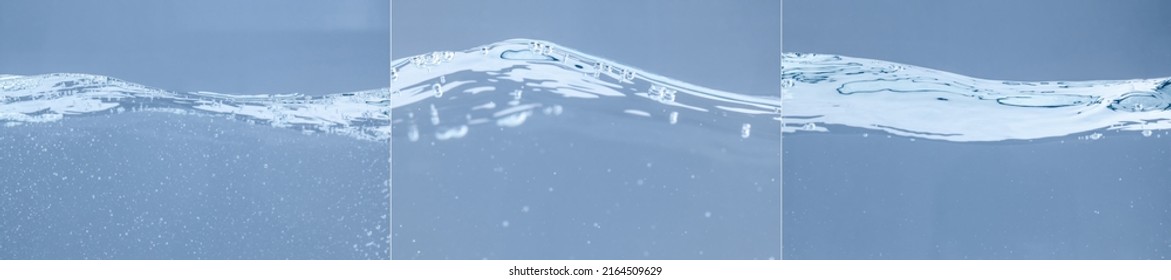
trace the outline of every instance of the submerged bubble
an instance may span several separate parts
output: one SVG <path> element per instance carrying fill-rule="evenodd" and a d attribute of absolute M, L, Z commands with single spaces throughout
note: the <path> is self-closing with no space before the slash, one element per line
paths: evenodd
<path fill-rule="evenodd" d="M 397 80 L 399 75 L 397 69 L 392 68 L 391 70 L 391 74 L 392 80 L 393 81 Z"/>
<path fill-rule="evenodd" d="M 436 83 L 432 86 L 434 94 L 434 96 L 437 98 L 441 98 L 444 93 L 442 86 L 440 83 Z"/>
<path fill-rule="evenodd" d="M 440 123 L 439 114 L 434 104 L 430 104 L 431 119 L 431 123 L 434 125 L 438 125 Z"/>
<path fill-rule="evenodd" d="M 800 128 L 803 130 L 810 131 L 814 131 L 818 129 L 818 127 L 816 124 L 816 123 L 811 122 L 805 124 Z"/>
<path fill-rule="evenodd" d="M 488 53 L 488 49 L 487 47 L 483 47 L 481 48 L 481 52 L 483 55 L 487 55 Z"/>
<path fill-rule="evenodd" d="M 795 81 L 791 79 L 787 79 L 787 78 L 781 80 L 781 87 L 784 88 L 789 88 L 795 86 Z"/>
<path fill-rule="evenodd" d="M 1144 130 L 1141 132 L 1144 137 L 1149 137 L 1153 135 L 1153 131 L 1151 130 Z"/>
<path fill-rule="evenodd" d="M 669 123 L 672 124 L 676 124 L 678 120 L 678 112 L 673 111 L 673 112 L 670 113 L 669 118 Z"/>
<path fill-rule="evenodd" d="M 411 142 L 415 142 L 419 140 L 420 134 L 417 126 L 412 124 L 408 129 L 408 138 Z"/>
<path fill-rule="evenodd" d="M 751 129 L 751 125 L 747 123 L 746 123 L 742 125 L 741 136 L 743 138 L 748 138 L 750 135 Z"/>
<path fill-rule="evenodd" d="M 649 95 L 653 98 L 658 100 L 661 102 L 674 102 L 677 91 L 664 86 L 651 85 L 649 91 Z"/>

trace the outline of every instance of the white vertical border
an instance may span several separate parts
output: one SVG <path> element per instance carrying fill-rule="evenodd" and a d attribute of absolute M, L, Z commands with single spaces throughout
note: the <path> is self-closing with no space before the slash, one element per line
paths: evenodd
<path fill-rule="evenodd" d="M 784 55 L 783 42 L 783 20 L 784 16 L 783 12 L 784 0 L 780 0 L 780 6 L 778 12 L 780 38 L 780 47 L 779 51 L 781 55 L 777 65 L 781 67 L 781 75 L 778 86 L 780 95 L 779 102 L 781 108 L 780 113 L 779 138 L 780 154 L 778 155 L 780 164 L 778 180 L 780 198 L 779 202 L 780 220 L 779 242 L 780 246 L 779 260 L 784 260 L 784 219 L 784 188 L 783 177 L 784 147 L 783 145 L 785 121 L 783 117 L 784 105 L 784 89 L 781 85 L 783 84 L 784 71 L 783 60 Z"/>
<path fill-rule="evenodd" d="M 388 126 L 390 126 L 387 143 L 388 147 L 388 170 L 387 183 L 388 191 L 387 195 L 388 203 L 388 213 L 387 222 L 388 220 L 387 260 L 393 260 L 393 233 L 394 229 L 393 224 L 393 131 L 393 103 L 394 84 L 394 80 L 392 76 L 388 78 L 388 83 L 387 99 L 392 101 L 388 103 Z M 388 33 L 389 37 L 388 44 L 388 57 L 387 66 L 392 74 L 394 70 L 392 61 L 394 60 L 393 51 L 393 0 L 388 0 Z"/>

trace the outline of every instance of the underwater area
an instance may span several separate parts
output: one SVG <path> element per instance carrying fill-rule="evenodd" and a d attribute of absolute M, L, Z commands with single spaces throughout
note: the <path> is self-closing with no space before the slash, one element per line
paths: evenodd
<path fill-rule="evenodd" d="M 783 102 L 786 127 L 784 159 L 784 258 L 789 259 L 1166 259 L 1171 253 L 1171 104 L 1171 83 L 1166 78 L 1105 81 L 1031 82 L 986 80 L 910 65 L 833 55 L 787 53 L 784 62 Z"/>
<path fill-rule="evenodd" d="M 204 92 L 174 92 L 140 85 L 109 77 L 85 74 L 50 74 L 0 77 L 0 119 L 5 124 L 0 130 L 0 201 L 0 259 L 387 259 L 389 231 L 388 146 L 379 131 L 388 130 L 384 89 L 322 96 L 280 95 L 232 95 Z"/>
<path fill-rule="evenodd" d="M 778 96 L 735 94 L 688 84 L 541 40 L 513 39 L 460 51 L 440 51 L 398 59 L 392 65 L 393 221 L 392 259 L 780 259 L 780 137 L 779 100 Z"/>

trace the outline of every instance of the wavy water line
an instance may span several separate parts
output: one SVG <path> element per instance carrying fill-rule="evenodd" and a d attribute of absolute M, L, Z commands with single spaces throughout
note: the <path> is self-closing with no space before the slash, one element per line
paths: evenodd
<path fill-rule="evenodd" d="M 1030 82 L 985 80 L 936 70 L 876 60 L 831 55 L 784 53 L 780 98 L 767 92 L 744 94 L 721 91 L 672 79 L 543 40 L 513 39 L 460 51 L 438 51 L 391 61 L 392 87 L 314 97 L 295 94 L 235 95 L 206 92 L 173 92 L 97 75 L 63 73 L 27 76 L 0 75 L 0 119 L 6 126 L 53 121 L 90 114 L 135 111 L 210 114 L 315 132 L 324 132 L 377 141 L 391 138 L 391 125 L 406 125 L 404 137 L 417 141 L 428 114 L 437 140 L 461 139 L 482 124 L 513 128 L 542 113 L 554 116 L 590 101 L 619 100 L 613 111 L 631 117 L 669 120 L 670 125 L 734 115 L 738 123 L 723 125 L 734 134 L 751 122 L 784 120 L 783 132 L 828 131 L 828 127 L 841 126 L 878 130 L 897 135 L 951 141 L 996 141 L 1058 137 L 1100 130 L 1143 131 L 1171 129 L 1171 81 L 1165 78 L 1110 81 Z M 533 93 L 546 100 L 533 103 Z M 464 116 L 464 120 L 451 121 L 451 116 Z"/>
<path fill-rule="evenodd" d="M 747 122 L 765 121 L 780 124 L 780 97 L 775 93 L 739 94 L 708 88 L 669 78 L 547 41 L 524 39 L 512 39 L 459 51 L 438 51 L 399 59 L 392 62 L 392 91 L 391 106 L 395 108 L 393 123 L 407 125 L 407 140 L 420 141 L 420 125 L 427 126 L 427 121 L 415 120 L 415 114 L 431 114 L 434 121 L 438 116 L 465 115 L 466 119 L 454 124 L 435 121 L 431 122 L 439 140 L 453 139 L 442 132 L 455 128 L 462 132 L 467 127 L 496 124 L 499 128 L 520 126 L 535 115 L 559 115 L 563 110 L 576 110 L 589 107 L 610 106 L 606 111 L 636 118 L 663 119 L 666 124 L 683 124 L 678 116 L 682 112 L 689 117 L 722 124 L 728 135 L 738 135 L 740 127 Z M 729 113 L 740 116 L 733 119 L 723 118 Z M 493 112 L 481 117 L 480 110 Z M 590 114 L 607 114 L 601 111 Z"/>
<path fill-rule="evenodd" d="M 142 111 L 182 114 L 201 114 L 222 115 L 246 121 L 267 123 L 272 126 L 300 129 L 305 132 L 322 132 L 348 136 L 365 140 L 386 140 L 389 136 L 389 112 L 386 88 L 313 97 L 297 94 L 234 95 L 209 92 L 174 92 L 141 85 L 106 76 L 70 73 L 55 73 L 29 76 L 6 75 L 0 78 L 0 120 L 10 127 L 24 123 L 37 123 L 58 121 L 68 117 L 107 113 L 118 113 Z"/>
<path fill-rule="evenodd" d="M 925 68 L 883 61 L 822 54 L 785 53 L 783 57 L 782 99 L 785 107 L 786 131 L 826 131 L 826 124 L 880 130 L 896 135 L 950 141 L 981 141 L 1026 140 L 1065 136 L 1101 130 L 1142 131 L 1145 136 L 1151 135 L 1150 130 L 1171 129 L 1171 80 L 1166 78 L 1098 81 L 1068 81 L 1030 82 L 987 80 Z"/>

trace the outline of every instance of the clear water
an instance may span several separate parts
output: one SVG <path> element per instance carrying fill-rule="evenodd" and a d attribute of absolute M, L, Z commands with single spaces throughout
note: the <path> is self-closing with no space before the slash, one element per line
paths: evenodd
<path fill-rule="evenodd" d="M 393 259 L 774 259 L 780 257 L 780 130 L 778 97 L 735 94 L 684 83 L 545 41 L 514 39 L 461 51 L 439 51 L 396 60 L 392 63 L 393 223 Z"/>
<path fill-rule="evenodd" d="M 1171 121 L 1171 89 L 1167 78 L 1114 81 L 1043 82 L 992 81 L 891 62 L 818 54 L 786 54 L 783 63 L 783 98 L 786 120 L 784 184 L 785 259 L 1165 259 L 1171 255 Z"/>
<path fill-rule="evenodd" d="M 295 95 L 236 95 L 172 92 L 101 76 L 82 74 L 50 74 L 46 75 L 0 77 L 0 118 L 5 124 L 0 130 L 0 253 L 2 259 L 385 259 L 389 257 L 389 190 L 386 136 L 389 132 L 385 89 L 314 97 Z"/>

